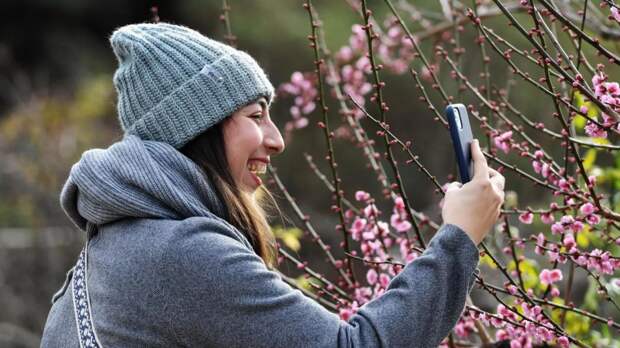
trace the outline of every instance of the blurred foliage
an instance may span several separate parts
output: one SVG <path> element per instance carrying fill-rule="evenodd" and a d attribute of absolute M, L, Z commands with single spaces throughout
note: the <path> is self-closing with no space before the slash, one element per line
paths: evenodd
<path fill-rule="evenodd" d="M 276 238 L 281 240 L 285 246 L 291 249 L 296 252 L 300 250 L 301 246 L 300 239 L 303 233 L 300 229 L 295 227 L 289 228 L 284 228 L 280 226 L 276 226 L 271 228 Z"/>

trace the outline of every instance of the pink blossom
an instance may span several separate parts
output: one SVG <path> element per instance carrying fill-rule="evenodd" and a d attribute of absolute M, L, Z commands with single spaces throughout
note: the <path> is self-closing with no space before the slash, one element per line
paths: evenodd
<path fill-rule="evenodd" d="M 605 88 L 606 90 L 609 95 L 614 96 L 619 96 L 620 94 L 620 87 L 618 83 L 619 82 L 608 82 L 606 83 L 605 84 Z"/>
<path fill-rule="evenodd" d="M 519 220 L 524 224 L 531 224 L 533 220 L 533 213 L 528 211 L 529 212 L 525 212 L 519 215 Z"/>
<path fill-rule="evenodd" d="M 340 309 L 339 314 L 340 312 L 340 318 L 343 320 L 348 321 L 352 315 L 353 316 L 358 310 L 359 306 L 358 302 L 354 300 L 349 307 L 347 307 Z"/>
<path fill-rule="evenodd" d="M 505 153 L 507 154 L 509 152 L 511 143 L 512 141 L 512 136 L 513 132 L 511 131 L 506 131 L 498 136 L 494 137 L 494 143 L 496 147 L 500 149 Z"/>
<path fill-rule="evenodd" d="M 394 205 L 395 209 L 402 210 L 400 209 L 405 209 L 405 205 L 403 200 L 402 197 L 398 196 L 399 197 L 396 197 L 394 201 Z"/>
<path fill-rule="evenodd" d="M 602 84 L 602 83 L 606 81 L 607 77 L 606 75 L 605 75 L 601 72 L 599 72 L 592 77 L 592 83 L 595 87 Z"/>
<path fill-rule="evenodd" d="M 398 232 L 405 232 L 411 229 L 412 226 L 410 222 L 405 220 L 401 220 L 399 215 L 397 214 L 393 214 L 391 218 L 391 226 L 395 228 Z"/>
<path fill-rule="evenodd" d="M 569 215 L 563 215 L 560 221 L 563 225 L 568 225 L 573 223 L 574 221 L 574 220 L 573 216 Z"/>
<path fill-rule="evenodd" d="M 341 320 L 348 321 L 353 314 L 353 312 L 351 309 L 347 308 L 341 308 L 339 312 L 340 318 Z"/>
<path fill-rule="evenodd" d="M 498 329 L 495 335 L 496 336 L 496 340 L 500 341 L 504 340 L 509 339 L 510 336 L 508 334 L 505 330 L 501 329 L 499 331 Z"/>
<path fill-rule="evenodd" d="M 561 348 L 569 348 L 570 343 L 569 339 L 565 336 L 562 336 L 558 338 L 557 341 Z"/>
<path fill-rule="evenodd" d="M 552 287 L 551 290 L 551 296 L 554 297 L 558 297 L 560 294 L 560 292 L 558 288 L 556 287 Z"/>
<path fill-rule="evenodd" d="M 583 224 L 581 221 L 574 221 L 572 225 L 570 227 L 572 231 L 576 233 L 582 230 L 584 225 Z"/>
<path fill-rule="evenodd" d="M 593 213 L 595 210 L 595 208 L 593 204 L 589 202 L 586 203 L 580 207 L 580 212 L 585 215 L 589 215 Z"/>
<path fill-rule="evenodd" d="M 536 240 L 536 244 L 535 251 L 536 253 L 541 255 L 544 254 L 544 249 L 541 248 L 545 245 L 545 237 L 543 233 L 539 233 Z"/>
<path fill-rule="evenodd" d="M 559 260 L 559 253 L 556 251 L 550 251 L 546 254 L 548 254 L 549 260 L 550 262 L 554 262 Z"/>
<path fill-rule="evenodd" d="M 360 240 L 361 233 L 366 226 L 367 222 L 367 220 L 363 218 L 356 218 L 353 223 L 350 230 L 352 234 L 352 238 L 355 240 Z"/>
<path fill-rule="evenodd" d="M 364 215 L 367 217 L 375 216 L 378 214 L 378 210 L 374 204 L 370 204 L 364 208 L 363 211 Z"/>
<path fill-rule="evenodd" d="M 617 21 L 618 22 L 620 22 L 620 12 L 617 7 L 613 6 L 611 8 L 611 12 L 613 19 Z"/>
<path fill-rule="evenodd" d="M 416 259 L 418 255 L 417 253 L 409 253 L 406 258 L 405 261 L 406 264 L 408 264 L 410 263 Z"/>
<path fill-rule="evenodd" d="M 588 260 L 586 256 L 581 255 L 581 256 L 578 257 L 575 262 L 579 265 L 582 266 L 586 266 L 588 262 Z"/>
<path fill-rule="evenodd" d="M 377 234 L 378 236 L 382 236 L 384 237 L 388 235 L 389 231 L 389 226 L 386 222 L 382 221 L 378 221 L 377 224 Z"/>
<path fill-rule="evenodd" d="M 599 215 L 595 214 L 592 214 L 586 217 L 587 222 L 591 225 L 596 225 L 600 223 L 601 219 Z"/>
<path fill-rule="evenodd" d="M 569 187 L 570 189 L 569 183 L 563 178 L 558 181 L 558 185 L 562 191 L 568 191 Z"/>
<path fill-rule="evenodd" d="M 365 72 L 363 73 L 369 74 L 372 72 L 372 68 L 371 63 L 369 58 L 365 56 L 363 56 L 358 59 L 355 63 L 355 68 L 360 71 Z"/>
<path fill-rule="evenodd" d="M 294 97 L 294 105 L 289 109 L 293 120 L 288 122 L 284 128 L 288 130 L 304 128 L 308 123 L 307 118 L 303 116 L 311 113 L 316 107 L 315 100 L 318 93 L 315 84 L 315 79 L 316 79 L 312 73 L 303 73 L 296 71 L 291 76 L 290 82 L 286 82 L 280 85 L 278 89 L 282 95 L 289 95 Z"/>
<path fill-rule="evenodd" d="M 372 231 L 365 231 L 367 232 L 363 232 L 362 235 L 363 240 L 374 240 L 376 238 L 376 234 Z"/>
<path fill-rule="evenodd" d="M 346 65 L 341 68 L 342 88 L 344 92 L 350 95 L 356 102 L 362 106 L 366 105 L 364 96 L 372 90 L 372 85 L 368 83 L 364 74 L 364 71 L 351 65 Z M 363 112 L 356 107 L 353 111 L 353 116 L 358 119 L 364 116 Z M 359 60 L 357 65 L 362 65 Z"/>
<path fill-rule="evenodd" d="M 355 199 L 358 201 L 365 201 L 369 199 L 370 197 L 370 196 L 367 192 L 359 190 L 360 191 L 356 191 L 355 195 Z"/>
<path fill-rule="evenodd" d="M 564 230 L 564 228 L 562 224 L 558 222 L 556 222 L 551 226 L 551 230 L 553 234 L 559 234 L 563 232 Z"/>
<path fill-rule="evenodd" d="M 602 128 L 588 120 L 584 128 L 585 132 L 588 136 L 606 138 L 607 136 L 607 132 Z"/>
<path fill-rule="evenodd" d="M 542 167 L 542 163 L 539 161 L 534 160 L 532 163 L 533 168 L 536 173 L 540 174 Z"/>
<path fill-rule="evenodd" d="M 516 286 L 514 285 L 510 285 L 507 287 L 507 291 L 508 290 L 510 294 L 515 295 L 518 293 L 518 290 Z"/>
<path fill-rule="evenodd" d="M 339 63 L 345 63 L 351 61 L 353 57 L 353 50 L 348 46 L 342 46 L 336 55 L 336 58 Z"/>
<path fill-rule="evenodd" d="M 349 39 L 349 45 L 354 51 L 359 52 L 364 52 L 366 49 L 366 35 L 362 26 L 358 24 L 353 24 L 352 29 L 353 35 Z"/>
<path fill-rule="evenodd" d="M 546 224 L 550 224 L 554 222 L 554 217 L 552 213 L 542 213 L 540 216 L 541 221 Z"/>
<path fill-rule="evenodd" d="M 409 249 L 410 249 L 408 240 L 404 239 L 400 242 L 400 251 L 402 259 L 406 259 L 406 258 L 409 253 Z"/>
<path fill-rule="evenodd" d="M 575 241 L 574 236 L 570 233 L 568 233 L 564 236 L 563 243 L 569 250 L 571 248 L 576 245 Z"/>
<path fill-rule="evenodd" d="M 547 269 L 543 269 L 540 274 L 539 276 L 540 282 L 544 285 L 549 285 L 554 283 L 563 279 L 563 275 L 561 271 L 562 270 L 556 269 L 551 270 Z"/>
<path fill-rule="evenodd" d="M 382 272 L 379 276 L 379 282 L 381 286 L 381 287 L 386 288 L 388 287 L 390 280 L 389 276 L 387 274 L 383 273 Z"/>
<path fill-rule="evenodd" d="M 369 269 L 366 275 L 366 277 L 368 284 L 373 285 L 377 282 L 378 276 L 377 272 L 373 269 Z"/>
<path fill-rule="evenodd" d="M 544 152 L 541 150 L 536 150 L 534 153 L 535 158 L 540 160 L 541 159 L 544 157 Z"/>
<path fill-rule="evenodd" d="M 546 163 L 543 163 L 541 170 L 541 175 L 546 178 L 550 175 L 551 171 L 550 165 L 549 164 L 545 162 Z"/>

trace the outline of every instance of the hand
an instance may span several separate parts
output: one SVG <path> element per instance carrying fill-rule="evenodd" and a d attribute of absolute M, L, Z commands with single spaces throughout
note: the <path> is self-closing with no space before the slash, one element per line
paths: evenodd
<path fill-rule="evenodd" d="M 445 224 L 453 224 L 464 230 L 476 245 L 480 243 L 497 220 L 500 214 L 502 205 L 504 201 L 504 190 L 505 178 L 497 171 L 488 167 L 486 160 L 479 146 L 479 142 L 476 138 L 471 145 L 472 158 L 474 163 L 474 176 L 471 181 L 463 185 L 458 182 L 450 182 L 445 195 L 442 210 L 442 217 Z"/>

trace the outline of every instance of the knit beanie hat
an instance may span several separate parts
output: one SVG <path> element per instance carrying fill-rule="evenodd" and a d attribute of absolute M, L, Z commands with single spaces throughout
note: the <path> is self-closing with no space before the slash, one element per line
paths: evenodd
<path fill-rule="evenodd" d="M 196 31 L 183 26 L 166 23 L 144 23 L 123 26 L 114 31 L 110 38 L 111 45 L 119 63 L 113 78 L 114 85 L 118 95 L 117 111 L 122 129 L 127 134 L 133 134 L 145 140 L 154 140 L 167 143 L 178 149 L 198 135 L 244 106 L 264 96 L 270 104 L 273 97 L 274 88 L 257 62 L 247 53 L 206 37 Z"/>

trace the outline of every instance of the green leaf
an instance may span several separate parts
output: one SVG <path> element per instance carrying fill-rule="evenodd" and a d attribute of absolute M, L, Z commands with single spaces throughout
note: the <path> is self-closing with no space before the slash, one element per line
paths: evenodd
<path fill-rule="evenodd" d="M 523 278 L 524 286 L 526 290 L 532 288 L 538 284 L 539 284 L 538 271 L 538 265 L 536 261 L 530 259 L 526 259 L 519 262 L 519 269 Z M 507 267 L 509 271 L 515 270 L 516 269 L 514 260 L 509 262 Z"/>
<path fill-rule="evenodd" d="M 597 154 L 597 150 L 594 148 L 592 148 L 587 150 L 585 155 L 583 159 L 583 164 L 586 171 L 589 171 L 592 167 L 596 160 Z"/>
<path fill-rule="evenodd" d="M 295 277 L 295 282 L 299 287 L 314 293 L 316 289 L 312 287 L 311 284 L 320 285 L 318 280 L 312 277 L 308 278 L 307 278 L 303 275 L 301 275 L 296 278 Z"/>
<path fill-rule="evenodd" d="M 598 286 L 596 282 L 592 279 L 588 277 L 588 279 L 589 285 L 585 295 L 584 296 L 584 307 L 586 310 L 595 311 L 598 309 L 598 304 L 599 300 L 597 292 Z"/>
<path fill-rule="evenodd" d="M 584 248 L 588 247 L 590 243 L 590 239 L 592 235 L 590 231 L 590 226 L 586 224 L 584 224 L 584 226 L 582 230 L 576 235 L 577 239 L 576 241 L 579 247 Z"/>
<path fill-rule="evenodd" d="M 281 240 L 287 247 L 296 252 L 300 250 L 301 246 L 300 239 L 303 234 L 301 230 L 295 227 L 286 229 L 281 227 L 272 228 L 274 234 L 276 238 Z"/>

